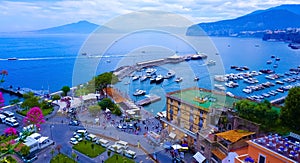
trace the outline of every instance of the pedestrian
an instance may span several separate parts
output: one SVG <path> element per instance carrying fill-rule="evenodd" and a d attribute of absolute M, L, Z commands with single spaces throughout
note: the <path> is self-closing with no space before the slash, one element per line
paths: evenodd
<path fill-rule="evenodd" d="M 79 156 L 77 154 L 77 161 L 79 161 Z"/>

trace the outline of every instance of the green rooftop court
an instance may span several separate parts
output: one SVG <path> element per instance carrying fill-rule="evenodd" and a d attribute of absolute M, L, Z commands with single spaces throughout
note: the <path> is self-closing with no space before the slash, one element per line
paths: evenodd
<path fill-rule="evenodd" d="M 186 89 L 169 93 L 169 97 L 177 99 L 181 99 L 182 102 L 199 107 L 203 109 L 207 109 L 207 110 L 211 107 L 215 108 L 220 109 L 224 107 L 232 108 L 234 103 L 241 99 L 239 99 L 228 96 L 221 92 L 212 92 L 212 91 L 200 88 L 188 88 L 190 89 Z"/>
<path fill-rule="evenodd" d="M 221 109 L 225 107 L 228 108 L 234 108 L 234 103 L 238 101 L 244 99 L 240 97 L 231 97 L 222 92 L 207 90 L 206 89 L 193 87 L 194 88 L 190 88 L 182 90 L 169 93 L 168 96 L 172 98 L 176 99 L 184 103 L 186 103 L 200 108 L 208 111 L 210 107 L 211 108 L 214 108 Z M 276 110 L 279 114 L 281 108 L 277 107 L 274 107 L 273 105 L 272 109 Z"/>

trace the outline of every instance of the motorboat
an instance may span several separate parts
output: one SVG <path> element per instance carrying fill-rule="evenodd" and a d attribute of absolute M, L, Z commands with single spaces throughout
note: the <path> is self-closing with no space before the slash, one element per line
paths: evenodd
<path fill-rule="evenodd" d="M 226 92 L 226 96 L 227 95 L 231 97 L 232 97 L 236 96 L 234 94 L 230 92 Z"/>
<path fill-rule="evenodd" d="M 162 75 L 157 75 L 157 78 L 156 76 L 155 80 L 157 84 L 161 83 L 164 79 Z"/>
<path fill-rule="evenodd" d="M 168 79 L 169 79 L 175 76 L 175 72 L 171 70 L 169 71 L 168 72 L 163 78 Z"/>
<path fill-rule="evenodd" d="M 278 57 L 274 60 L 279 61 L 280 61 L 280 57 L 279 59 Z"/>
<path fill-rule="evenodd" d="M 219 84 L 214 84 L 214 86 L 217 90 L 218 89 L 222 91 L 225 91 L 226 89 L 223 85 Z"/>
<path fill-rule="evenodd" d="M 226 86 L 230 88 L 238 87 L 240 85 L 238 83 L 231 81 L 227 82 L 226 81 L 225 86 Z"/>
<path fill-rule="evenodd" d="M 216 61 L 212 60 L 210 60 L 206 63 L 209 67 L 210 66 L 216 65 Z"/>
<path fill-rule="evenodd" d="M 132 77 L 133 82 L 134 81 L 139 79 L 139 76 L 136 75 Z"/>
<path fill-rule="evenodd" d="M 246 88 L 242 90 L 244 91 L 242 92 L 248 93 L 246 94 L 252 93 L 252 89 Z"/>
<path fill-rule="evenodd" d="M 148 77 L 152 77 L 150 76 L 155 74 L 157 70 L 153 68 L 148 68 L 147 70 L 146 68 L 146 73 Z"/>
<path fill-rule="evenodd" d="M 272 60 L 269 60 L 268 59 L 267 64 L 271 64 L 272 62 Z"/>
<path fill-rule="evenodd" d="M 141 82 L 147 80 L 147 76 L 145 75 L 144 75 L 140 77 L 140 80 Z"/>
<path fill-rule="evenodd" d="M 279 80 L 278 80 L 274 83 L 282 85 L 285 83 L 283 82 Z"/>
<path fill-rule="evenodd" d="M 179 83 L 180 82 L 184 79 L 181 77 L 177 77 L 175 80 L 175 82 Z"/>
<path fill-rule="evenodd" d="M 199 77 L 196 77 L 195 76 L 194 81 L 198 81 L 199 79 Z"/>
<path fill-rule="evenodd" d="M 133 94 L 134 96 L 138 96 L 145 95 L 146 91 L 145 90 L 137 89 Z"/>

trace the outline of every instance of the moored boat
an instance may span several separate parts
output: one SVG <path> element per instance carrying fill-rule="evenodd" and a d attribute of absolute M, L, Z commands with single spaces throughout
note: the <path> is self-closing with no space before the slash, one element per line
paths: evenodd
<path fill-rule="evenodd" d="M 175 82 L 179 83 L 180 82 L 184 79 L 181 77 L 177 77 L 175 80 Z"/>
<path fill-rule="evenodd" d="M 9 58 L 6 60 L 19 60 L 15 57 L 11 57 L 13 58 Z"/>
<path fill-rule="evenodd" d="M 175 76 L 175 72 L 171 70 L 169 71 L 168 72 L 163 78 L 167 79 L 171 78 Z"/>
<path fill-rule="evenodd" d="M 133 94 L 134 96 L 138 96 L 145 95 L 146 91 L 145 90 L 137 89 Z"/>
<path fill-rule="evenodd" d="M 162 75 L 157 75 L 156 79 L 155 77 L 155 82 L 158 84 L 162 82 L 164 79 Z"/>

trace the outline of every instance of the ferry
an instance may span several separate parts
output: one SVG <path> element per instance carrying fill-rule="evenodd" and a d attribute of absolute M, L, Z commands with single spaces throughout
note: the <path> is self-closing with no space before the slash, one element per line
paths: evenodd
<path fill-rule="evenodd" d="M 13 58 L 9 58 L 6 60 L 19 60 L 15 57 L 11 57 Z"/>
<path fill-rule="evenodd" d="M 145 90 L 137 89 L 133 94 L 134 96 L 138 96 L 145 95 L 146 91 Z"/>

